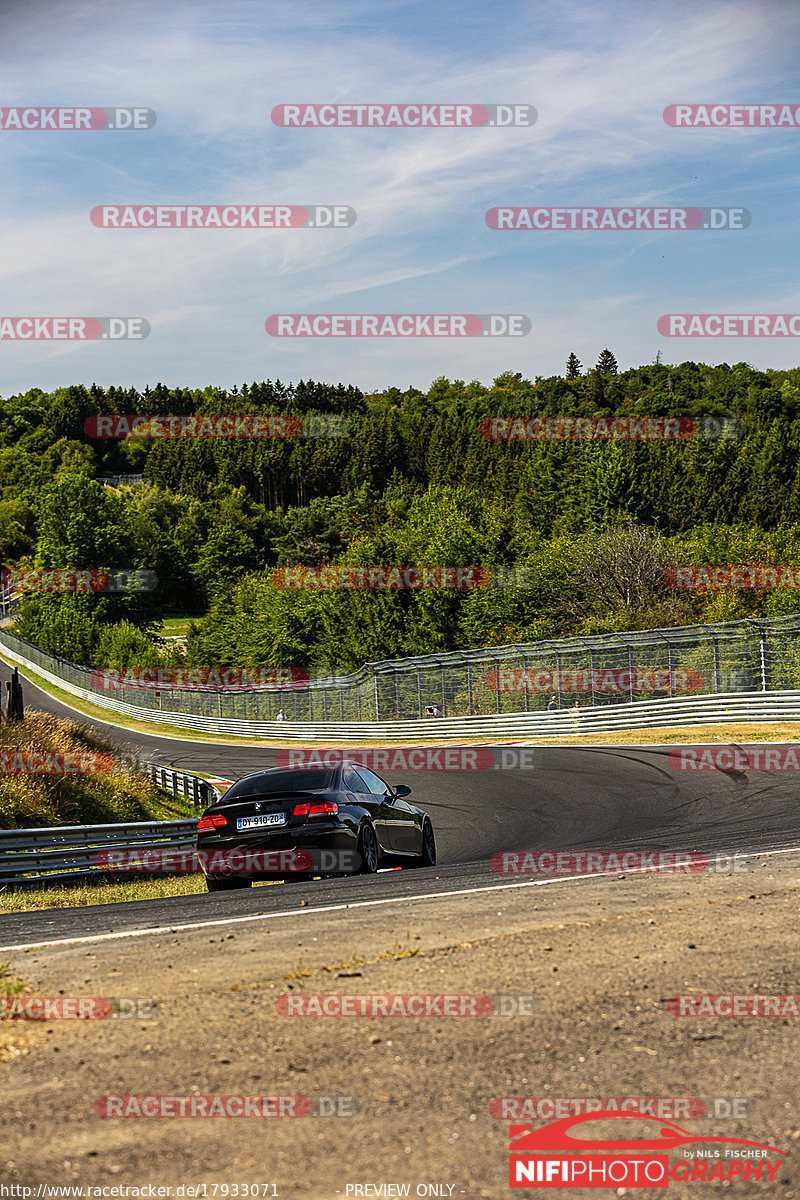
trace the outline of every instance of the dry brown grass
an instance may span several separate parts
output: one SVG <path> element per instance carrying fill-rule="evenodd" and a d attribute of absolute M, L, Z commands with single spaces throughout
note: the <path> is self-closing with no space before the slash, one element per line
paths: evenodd
<path fill-rule="evenodd" d="M 178 799 L 166 801 L 159 793 L 149 777 L 133 770 L 123 761 L 119 750 L 93 730 L 88 724 L 82 725 L 44 713 L 28 712 L 23 722 L 4 722 L 0 727 L 0 752 L 5 752 L 0 763 L 0 828 L 7 829 L 76 824 L 98 824 L 177 817 L 190 814 L 191 809 Z M 25 765 L 32 753 L 57 766 L 66 761 L 70 771 L 25 773 Z"/>

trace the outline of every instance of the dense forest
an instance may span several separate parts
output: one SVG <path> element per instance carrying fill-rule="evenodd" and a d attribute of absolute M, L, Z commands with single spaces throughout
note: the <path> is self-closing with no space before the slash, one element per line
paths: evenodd
<path fill-rule="evenodd" d="M 392 388 L 371 395 L 341 384 L 261 382 L 226 391 L 218 389 L 65 387 L 48 394 L 37 389 L 0 401 L 0 558 L 5 567 L 144 568 L 157 575 L 158 589 L 138 594 L 29 594 L 16 620 L 16 632 L 52 653 L 92 666 L 119 670 L 166 664 L 301 666 L 323 673 L 353 669 L 365 660 L 596 632 L 714 621 L 800 610 L 794 589 L 677 590 L 668 584 L 669 569 L 682 564 L 800 564 L 800 369 L 760 372 L 745 364 L 656 363 L 620 372 L 608 350 L 586 374 L 572 355 L 565 376 L 528 380 L 510 371 L 486 385 L 437 378 L 428 391 Z M 493 572 L 520 567 L 523 585 L 469 590 L 299 590 L 282 587 L 275 568 L 299 565 L 474 566 Z M 661 440 L 533 440 L 487 436 L 498 418 L 700 418 L 733 418 L 725 436 Z M 256 438 L 96 438 L 91 419 L 112 414 L 243 414 L 294 415 L 293 428 L 339 435 Z M 167 649 L 154 641 L 165 614 L 196 615 L 185 647 Z M 103 477 L 143 476 L 131 486 L 108 486 Z"/>

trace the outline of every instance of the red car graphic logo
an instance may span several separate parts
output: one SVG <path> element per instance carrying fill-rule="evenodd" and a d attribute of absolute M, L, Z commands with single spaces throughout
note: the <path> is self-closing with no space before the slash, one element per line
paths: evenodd
<path fill-rule="evenodd" d="M 737 1138 L 695 1135 L 672 1123 L 635 1113 L 615 1111 L 601 1111 L 567 1117 L 538 1129 L 525 1125 L 510 1125 L 511 1153 L 545 1153 L 569 1151 L 581 1153 L 594 1150 L 635 1153 L 644 1150 L 650 1150 L 666 1152 L 687 1144 L 698 1143 L 732 1144 L 754 1147 L 782 1155 L 786 1152 L 764 1144 Z M 631 1120 L 651 1122 L 659 1127 L 659 1136 L 653 1138 L 612 1140 L 575 1137 L 571 1132 L 573 1127 L 600 1120 Z"/>

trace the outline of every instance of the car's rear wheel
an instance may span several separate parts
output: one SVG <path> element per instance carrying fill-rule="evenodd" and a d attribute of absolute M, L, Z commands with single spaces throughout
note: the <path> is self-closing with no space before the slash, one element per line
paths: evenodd
<path fill-rule="evenodd" d="M 365 822 L 362 826 L 359 834 L 357 851 L 360 859 L 358 874 L 369 874 L 376 873 L 378 869 L 379 855 L 377 839 L 373 827 Z"/>
<path fill-rule="evenodd" d="M 436 848 L 434 832 L 430 820 L 426 817 L 423 822 L 422 835 L 422 854 L 409 862 L 411 867 L 430 867 L 436 865 Z"/>
<path fill-rule="evenodd" d="M 240 875 L 220 876 L 206 875 L 206 883 L 208 892 L 214 892 L 226 890 L 232 890 L 252 887 L 252 881 L 249 877 Z"/>

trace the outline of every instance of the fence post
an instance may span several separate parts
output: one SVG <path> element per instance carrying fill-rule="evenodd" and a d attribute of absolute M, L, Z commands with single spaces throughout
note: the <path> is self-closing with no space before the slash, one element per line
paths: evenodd
<path fill-rule="evenodd" d="M 587 642 L 585 638 L 579 636 L 578 640 L 582 642 L 585 646 L 589 644 L 590 657 L 591 699 L 592 707 L 596 702 L 596 690 L 595 667 L 595 647 Z"/>
<path fill-rule="evenodd" d="M 668 648 L 668 661 L 669 683 L 669 690 L 670 698 L 674 698 L 674 655 L 672 642 L 662 633 L 663 636 L 667 642 Z"/>
<path fill-rule="evenodd" d="M 502 711 L 501 704 L 501 674 L 500 661 L 498 656 L 492 654 L 495 663 L 497 687 L 496 690 L 496 710 L 499 715 Z"/>
<path fill-rule="evenodd" d="M 760 647 L 760 662 L 762 686 L 761 690 L 765 692 L 768 690 L 768 676 L 769 672 L 768 663 L 768 655 L 766 633 L 765 629 L 758 623 L 751 619 L 746 619 L 748 623 L 752 625 L 758 630 Z"/>
<path fill-rule="evenodd" d="M 714 630 L 706 624 L 702 624 L 702 628 L 706 629 L 711 636 L 713 647 L 714 669 L 714 690 L 715 694 L 720 694 L 721 690 L 721 676 L 720 667 L 719 644 L 718 636 Z"/>

